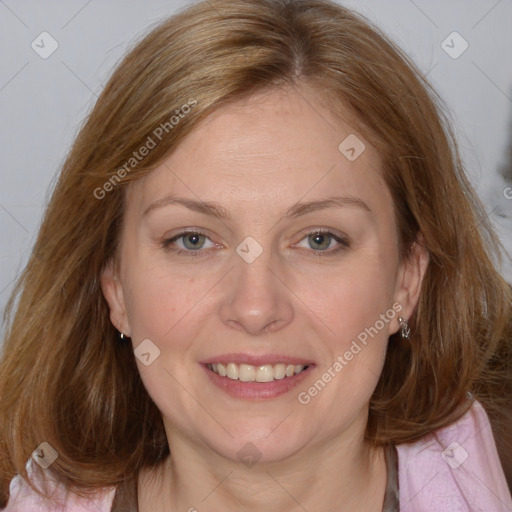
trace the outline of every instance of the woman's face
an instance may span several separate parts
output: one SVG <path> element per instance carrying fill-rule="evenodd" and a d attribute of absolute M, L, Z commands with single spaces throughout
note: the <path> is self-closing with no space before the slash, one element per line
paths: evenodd
<path fill-rule="evenodd" d="M 129 186 L 120 247 L 120 267 L 115 280 L 110 266 L 101 278 L 114 326 L 132 338 L 141 379 L 163 416 L 170 443 L 179 438 L 233 460 L 276 460 L 340 440 L 360 440 L 366 426 L 369 400 L 381 374 L 389 335 L 398 330 L 398 316 L 408 317 L 415 305 L 422 266 L 416 261 L 400 265 L 392 199 L 381 175 L 380 158 L 372 147 L 348 125 L 333 117 L 312 89 L 304 87 L 298 92 L 292 89 L 268 91 L 218 111 L 181 143 L 175 152 L 151 174 Z"/>

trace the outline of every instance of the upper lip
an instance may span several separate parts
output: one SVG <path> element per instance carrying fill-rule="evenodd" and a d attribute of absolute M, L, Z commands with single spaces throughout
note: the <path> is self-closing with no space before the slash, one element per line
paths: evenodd
<path fill-rule="evenodd" d="M 238 364 L 247 364 L 255 366 L 259 366 L 267 364 L 273 365 L 281 363 L 299 365 L 313 365 L 312 361 L 302 358 L 277 354 L 265 354 L 259 355 L 239 353 L 229 353 L 211 357 L 202 361 L 201 364 L 235 363 Z"/>

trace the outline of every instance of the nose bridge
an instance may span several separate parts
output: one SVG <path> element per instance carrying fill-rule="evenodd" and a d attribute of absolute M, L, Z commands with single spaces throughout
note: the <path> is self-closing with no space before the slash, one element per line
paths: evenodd
<path fill-rule="evenodd" d="M 276 294 L 279 294 L 279 284 L 274 274 L 270 269 L 273 262 L 272 255 L 272 249 L 269 241 L 267 240 L 264 246 L 252 237 L 247 237 L 237 246 L 236 250 L 238 261 L 235 257 L 235 274 L 234 281 L 235 291 L 238 301 L 246 301 L 251 300 L 255 306 L 260 302 L 263 304 L 276 299 Z M 261 305 L 256 308 L 261 310 Z M 259 237 L 261 241 L 263 237 Z"/>
<path fill-rule="evenodd" d="M 234 267 L 230 281 L 229 292 L 224 301 L 221 310 L 221 317 L 222 321 L 232 326 L 244 329 L 253 334 L 261 333 L 271 328 L 275 329 L 283 326 L 290 322 L 293 315 L 293 309 L 290 299 L 290 295 L 282 280 L 278 278 L 279 268 L 274 269 L 276 259 L 272 257 L 272 250 L 269 243 L 265 246 L 252 237 L 247 237 L 237 246 L 234 261 Z"/>

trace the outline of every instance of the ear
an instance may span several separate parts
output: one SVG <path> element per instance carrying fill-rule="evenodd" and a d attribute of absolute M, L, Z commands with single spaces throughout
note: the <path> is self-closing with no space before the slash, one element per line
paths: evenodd
<path fill-rule="evenodd" d="M 100 278 L 100 283 L 103 294 L 109 306 L 110 312 L 110 318 L 112 323 L 117 330 L 131 338 L 131 328 L 127 316 L 122 285 L 117 274 L 117 267 L 111 259 L 105 266 L 102 271 Z"/>
<path fill-rule="evenodd" d="M 413 244 L 409 257 L 401 263 L 397 275 L 395 290 L 395 301 L 400 304 L 402 308 L 397 316 L 409 319 L 413 313 L 419 299 L 423 279 L 425 275 L 429 260 L 429 255 L 428 251 L 423 243 L 423 238 L 421 233 Z M 398 317 L 393 324 L 390 334 L 397 332 L 399 328 Z"/>

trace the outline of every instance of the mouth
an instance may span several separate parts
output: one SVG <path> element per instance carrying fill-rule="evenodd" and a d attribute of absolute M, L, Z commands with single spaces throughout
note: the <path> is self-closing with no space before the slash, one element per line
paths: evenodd
<path fill-rule="evenodd" d="M 301 373 L 307 369 L 310 365 L 296 364 L 298 365 L 284 363 L 256 365 L 246 364 L 239 364 L 232 362 L 226 363 L 207 363 L 206 367 L 214 373 L 221 377 L 233 380 L 238 380 L 242 382 L 254 382 L 265 383 L 290 378 Z"/>
<path fill-rule="evenodd" d="M 232 397 L 254 401 L 272 399 L 289 392 L 312 373 L 315 367 L 314 363 L 306 360 L 274 355 L 260 356 L 252 356 L 245 354 L 229 354 L 201 362 L 201 364 L 210 382 L 216 387 Z"/>

